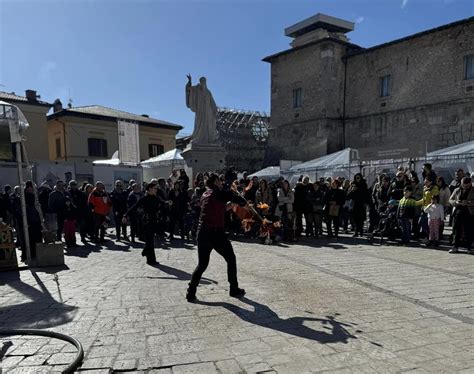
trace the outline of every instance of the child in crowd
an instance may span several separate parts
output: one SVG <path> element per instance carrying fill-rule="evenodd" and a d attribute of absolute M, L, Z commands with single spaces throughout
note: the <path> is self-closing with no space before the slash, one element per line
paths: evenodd
<path fill-rule="evenodd" d="M 402 245 L 407 245 L 410 243 L 411 235 L 411 227 L 416 211 L 416 200 L 412 197 L 413 189 L 410 185 L 404 188 L 404 195 L 401 199 L 398 205 L 397 217 L 402 234 Z"/>
<path fill-rule="evenodd" d="M 440 232 L 440 227 L 444 219 L 444 207 L 439 203 L 440 199 L 439 200 L 439 195 L 433 195 L 431 199 L 431 204 L 430 204 L 424 208 L 424 212 L 428 214 L 429 236 L 429 240 L 427 244 L 428 246 L 432 245 L 437 246 L 439 242 Z"/>

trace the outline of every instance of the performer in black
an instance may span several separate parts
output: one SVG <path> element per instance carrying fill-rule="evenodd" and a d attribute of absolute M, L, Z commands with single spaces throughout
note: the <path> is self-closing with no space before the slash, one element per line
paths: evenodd
<path fill-rule="evenodd" d="M 124 215 L 124 221 L 132 213 L 136 211 L 136 209 L 141 208 L 143 209 L 143 227 L 145 238 L 145 244 L 142 252 L 142 256 L 146 256 L 147 260 L 147 264 L 154 265 L 159 264 L 156 260 L 154 249 L 154 243 L 155 235 L 158 231 L 158 213 L 164 203 L 157 195 L 158 184 L 152 182 L 147 185 L 145 196 L 141 197 L 136 204 L 131 207 Z"/>
<path fill-rule="evenodd" d="M 211 253 L 214 248 L 227 262 L 227 268 L 228 280 L 230 284 L 230 296 L 239 298 L 245 296 L 245 290 L 238 287 L 236 258 L 232 246 L 225 233 L 224 226 L 226 206 L 227 201 L 233 202 L 243 206 L 246 205 L 246 200 L 230 191 L 222 189 L 222 183 L 217 174 L 212 173 L 206 182 L 207 188 L 201 199 L 201 211 L 199 222 L 197 238 L 198 248 L 198 257 L 199 261 L 190 281 L 186 296 L 187 301 L 192 302 L 196 301 L 196 290 L 200 280 L 209 263 Z"/>

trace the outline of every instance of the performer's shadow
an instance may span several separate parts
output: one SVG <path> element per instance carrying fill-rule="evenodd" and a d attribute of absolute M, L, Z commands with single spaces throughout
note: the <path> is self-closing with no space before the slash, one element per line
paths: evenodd
<path fill-rule="evenodd" d="M 179 269 L 165 265 L 160 263 L 161 264 L 151 265 L 151 266 L 162 271 L 167 274 L 173 277 L 149 277 L 156 279 L 175 279 L 183 281 L 190 281 L 192 276 L 191 274 Z M 218 284 L 218 282 L 214 280 L 205 277 L 201 277 L 200 284 L 208 285 L 211 284 Z"/>
<path fill-rule="evenodd" d="M 336 318 L 339 314 L 335 312 L 335 316 L 326 316 L 326 318 L 298 317 L 292 317 L 285 319 L 280 318 L 277 314 L 267 306 L 246 298 L 242 298 L 241 301 L 253 307 L 253 310 L 247 310 L 236 305 L 225 302 L 208 302 L 199 300 L 195 303 L 203 305 L 223 307 L 236 315 L 243 320 L 256 325 L 272 329 L 302 338 L 313 340 L 323 343 L 333 343 L 337 342 L 346 344 L 349 339 L 357 339 L 356 336 L 347 331 L 346 327 L 354 326 L 355 324 L 338 322 Z M 322 330 L 316 330 L 304 325 L 304 321 L 312 321 L 319 322 L 322 326 Z M 355 332 L 362 332 L 359 329 Z"/>

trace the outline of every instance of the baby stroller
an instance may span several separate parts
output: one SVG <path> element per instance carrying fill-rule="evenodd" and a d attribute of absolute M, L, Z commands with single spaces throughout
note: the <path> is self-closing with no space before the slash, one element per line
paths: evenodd
<path fill-rule="evenodd" d="M 398 206 L 398 200 L 390 200 L 387 206 L 384 211 L 379 212 L 380 217 L 378 225 L 376 229 L 372 233 L 367 236 L 368 243 L 373 243 L 377 237 L 380 237 L 379 242 L 380 246 L 385 238 L 393 242 L 396 238 L 401 236 L 401 231 L 398 222 L 397 214 Z"/>

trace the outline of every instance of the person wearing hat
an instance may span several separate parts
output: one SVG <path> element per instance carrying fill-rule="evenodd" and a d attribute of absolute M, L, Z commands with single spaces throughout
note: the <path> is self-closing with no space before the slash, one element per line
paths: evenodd
<path fill-rule="evenodd" d="M 157 234 L 158 226 L 158 213 L 164 203 L 157 195 L 158 184 L 154 182 L 150 182 L 146 187 L 146 194 L 138 200 L 138 202 L 131 207 L 123 216 L 123 221 L 126 222 L 127 218 L 139 208 L 143 209 L 143 228 L 145 239 L 145 244 L 142 252 L 142 256 L 146 257 L 148 265 L 158 265 L 154 249 L 155 235 Z"/>
<path fill-rule="evenodd" d="M 390 199 L 400 200 L 403 197 L 404 193 L 404 188 L 406 185 L 405 177 L 405 173 L 401 171 L 396 172 L 396 177 L 395 179 L 390 186 L 389 190 L 388 195 Z"/>

